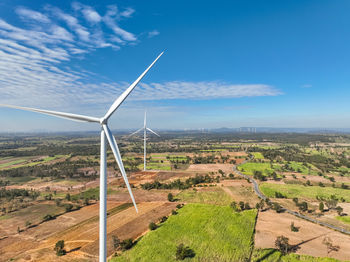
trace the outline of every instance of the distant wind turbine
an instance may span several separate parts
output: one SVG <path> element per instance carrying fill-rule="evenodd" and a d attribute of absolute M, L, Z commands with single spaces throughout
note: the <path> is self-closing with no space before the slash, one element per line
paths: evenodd
<path fill-rule="evenodd" d="M 144 134 L 144 171 L 146 171 L 146 146 L 147 134 L 147 130 L 151 132 L 159 137 L 160 137 L 156 132 L 147 127 L 146 122 L 146 112 L 145 110 L 144 121 L 144 126 L 138 130 L 128 136 L 131 136 L 138 133 L 139 132 L 143 130 Z"/>
<path fill-rule="evenodd" d="M 100 207 L 99 214 L 100 218 L 99 239 L 99 262 L 106 262 L 107 252 L 106 246 L 107 216 L 106 208 L 107 202 L 107 175 L 106 168 L 107 170 L 106 147 L 106 137 L 108 141 L 118 165 L 126 185 L 136 211 L 138 212 L 137 206 L 129 184 L 117 143 L 112 133 L 107 124 L 108 120 L 111 116 L 119 107 L 145 75 L 162 55 L 163 51 L 152 63 L 129 87 L 117 98 L 104 116 L 100 118 L 68 113 L 38 109 L 18 106 L 0 104 L 0 106 L 18 109 L 40 113 L 70 120 L 81 122 L 88 122 L 99 123 L 101 126 L 101 139 L 100 172 Z"/>

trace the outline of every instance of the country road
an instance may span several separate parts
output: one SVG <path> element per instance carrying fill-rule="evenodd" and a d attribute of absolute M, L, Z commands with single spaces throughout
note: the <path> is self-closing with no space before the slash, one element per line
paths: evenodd
<path fill-rule="evenodd" d="M 347 231 L 346 229 L 335 226 L 318 220 L 313 218 L 308 217 L 297 212 L 284 208 L 283 207 L 283 212 L 286 212 L 295 216 L 303 219 L 326 227 L 340 232 L 345 234 L 350 235 L 350 231 Z M 251 182 L 253 185 L 254 190 L 257 196 L 262 199 L 266 200 L 267 198 L 260 190 L 258 183 L 253 177 L 244 174 L 237 170 L 236 165 L 233 166 L 233 171 Z M 253 159 L 253 155 L 250 159 L 244 161 L 239 165 L 241 165 Z"/>

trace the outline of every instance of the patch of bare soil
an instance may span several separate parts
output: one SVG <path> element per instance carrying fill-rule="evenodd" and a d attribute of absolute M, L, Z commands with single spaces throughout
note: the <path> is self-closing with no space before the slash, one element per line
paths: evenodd
<path fill-rule="evenodd" d="M 330 257 L 342 260 L 349 259 L 350 257 L 350 236 L 340 233 L 310 222 L 301 219 L 287 213 L 281 213 L 279 214 L 274 211 L 259 212 L 256 228 L 255 241 L 255 248 L 275 248 L 275 241 L 277 237 L 282 235 L 288 237 L 290 244 L 297 245 L 299 248 L 296 253 L 309 255 L 319 257 Z M 330 238 L 334 246 L 339 246 L 339 251 L 333 251 L 328 254 L 326 246 L 322 243 L 325 238 L 326 237 Z M 291 222 L 294 222 L 295 226 L 299 228 L 299 232 L 292 232 L 290 228 Z"/>
<path fill-rule="evenodd" d="M 158 222 L 159 219 L 164 216 L 168 216 L 171 212 L 171 210 L 175 209 L 177 203 L 168 202 L 156 207 L 141 215 L 134 218 L 134 219 L 130 218 L 129 222 L 126 223 L 115 230 L 111 231 L 107 234 L 107 251 L 108 257 L 114 253 L 113 242 L 113 236 L 117 236 L 118 238 L 122 240 L 130 238 L 135 239 L 139 237 L 148 231 L 149 223 L 154 222 Z M 81 251 L 97 256 L 99 251 L 98 238 L 93 242 L 88 244 L 81 249 Z"/>
<path fill-rule="evenodd" d="M 226 173 L 228 174 L 233 172 L 233 165 L 231 164 L 191 164 L 187 170 L 185 171 L 190 171 L 194 172 L 198 171 L 203 172 L 216 172 L 220 169 Z"/>
<path fill-rule="evenodd" d="M 177 190 L 151 190 L 133 189 L 133 194 L 137 203 L 142 202 L 164 202 L 168 201 L 167 198 L 169 192 L 173 192 L 175 194 L 179 191 Z M 115 194 L 111 193 L 113 194 L 108 195 L 108 200 L 119 202 L 130 202 L 131 204 L 130 196 L 127 190 L 125 189 L 121 189 Z"/>
<path fill-rule="evenodd" d="M 224 180 L 217 186 L 223 185 L 221 188 L 227 193 L 237 202 L 244 201 L 242 202 L 247 202 L 249 203 L 251 207 L 255 207 L 256 203 L 260 202 L 259 198 L 256 195 L 253 190 L 252 185 L 253 184 L 249 183 L 245 180 L 237 179 L 239 180 Z"/>

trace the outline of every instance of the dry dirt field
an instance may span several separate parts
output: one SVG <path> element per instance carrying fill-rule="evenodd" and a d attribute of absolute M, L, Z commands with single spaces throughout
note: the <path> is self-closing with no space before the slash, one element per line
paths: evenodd
<path fill-rule="evenodd" d="M 97 261 L 98 251 L 98 239 L 99 225 L 98 214 L 99 204 L 94 204 L 73 212 L 67 213 L 57 218 L 30 229 L 19 234 L 14 234 L 4 239 L 0 240 L 0 261 L 6 261 L 11 258 L 15 258 L 16 261 Z M 160 217 L 169 215 L 172 209 L 175 209 L 176 203 L 158 201 L 156 202 L 143 202 L 138 204 L 139 213 L 136 213 L 133 207 L 129 205 L 126 209 L 109 214 L 107 221 L 108 225 L 107 231 L 108 251 L 108 255 L 113 255 L 112 240 L 112 236 L 116 235 L 121 239 L 131 238 L 135 239 L 143 234 L 148 230 L 148 226 L 150 222 L 157 222 Z M 53 250 L 56 241 L 64 239 L 65 241 L 68 254 L 62 258 L 57 258 Z M 108 201 L 108 212 L 122 204 L 122 203 L 114 201 Z M 2 229 L 1 233 L 5 233 Z"/>
<path fill-rule="evenodd" d="M 350 257 L 350 236 L 337 232 L 307 221 L 295 217 L 286 213 L 282 213 L 278 214 L 274 211 L 267 211 L 263 212 L 259 212 L 256 228 L 255 241 L 255 248 L 273 248 L 275 247 L 274 243 L 277 237 L 282 235 L 288 237 L 290 243 L 296 245 L 298 244 L 300 248 L 296 253 L 314 256 L 319 256 L 330 257 L 342 260 L 349 259 Z M 326 236 L 332 240 L 333 245 L 336 245 L 340 247 L 339 251 L 327 253 L 327 248 L 322 242 Z M 290 228 L 291 222 L 294 222 L 295 226 L 300 227 L 298 232 L 292 232 Z"/>
<path fill-rule="evenodd" d="M 187 170 L 185 171 L 200 172 L 216 172 L 220 169 L 226 173 L 229 174 L 229 173 L 233 173 L 233 165 L 231 164 L 191 164 Z"/>

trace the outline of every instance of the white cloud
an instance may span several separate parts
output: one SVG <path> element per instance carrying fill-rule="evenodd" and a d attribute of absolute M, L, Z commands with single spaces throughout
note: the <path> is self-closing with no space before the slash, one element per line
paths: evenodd
<path fill-rule="evenodd" d="M 119 27 L 116 21 L 120 16 L 118 15 L 118 11 L 117 7 L 118 6 L 112 5 L 108 7 L 108 10 L 103 18 L 104 23 L 111 29 L 115 32 L 114 33 L 122 38 L 127 41 L 136 41 L 137 39 L 135 35 Z"/>
<path fill-rule="evenodd" d="M 28 9 L 24 7 L 19 7 L 15 9 L 16 13 L 22 18 L 26 19 L 30 19 L 34 20 L 38 22 L 46 23 L 50 23 L 50 19 L 45 15 L 39 12 Z"/>
<path fill-rule="evenodd" d="M 160 34 L 159 31 L 155 30 L 154 30 L 150 32 L 148 32 L 148 37 L 151 38 Z"/>

